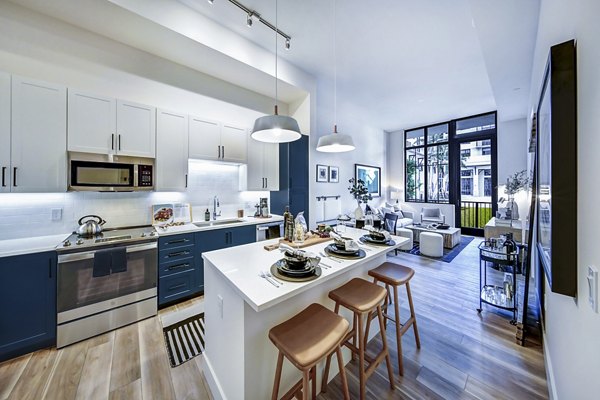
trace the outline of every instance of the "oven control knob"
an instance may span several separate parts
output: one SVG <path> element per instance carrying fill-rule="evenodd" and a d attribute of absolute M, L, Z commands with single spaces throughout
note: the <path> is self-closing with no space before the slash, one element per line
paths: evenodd
<path fill-rule="evenodd" d="M 142 238 L 147 236 L 145 232 L 142 232 L 141 235 Z"/>
<path fill-rule="evenodd" d="M 150 236 L 155 236 L 156 234 L 154 231 L 152 232 L 150 232 Z"/>
<path fill-rule="evenodd" d="M 66 240 L 63 244 L 64 247 L 67 247 L 71 246 L 71 242 L 68 240 Z"/>
<path fill-rule="evenodd" d="M 77 245 L 80 245 L 84 244 L 84 240 L 82 239 L 78 239 L 76 242 Z"/>

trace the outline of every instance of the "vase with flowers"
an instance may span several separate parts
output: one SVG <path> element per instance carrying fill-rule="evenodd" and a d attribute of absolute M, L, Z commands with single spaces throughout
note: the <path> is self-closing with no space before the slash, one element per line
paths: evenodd
<path fill-rule="evenodd" d="M 521 171 L 517 172 L 507 178 L 504 192 L 507 196 L 508 199 L 500 198 L 498 202 L 503 203 L 506 201 L 507 219 L 514 220 L 519 220 L 519 215 L 518 206 L 515 200 L 515 195 L 522 190 L 527 190 L 531 184 L 526 169 Z"/>
<path fill-rule="evenodd" d="M 372 201 L 372 196 L 369 192 L 364 181 L 360 179 L 351 178 L 349 181 L 350 185 L 348 189 L 350 193 L 355 199 L 357 202 L 358 206 L 354 213 L 356 219 L 361 219 L 364 215 L 361 205 L 363 203 L 367 204 L 371 199 Z"/>

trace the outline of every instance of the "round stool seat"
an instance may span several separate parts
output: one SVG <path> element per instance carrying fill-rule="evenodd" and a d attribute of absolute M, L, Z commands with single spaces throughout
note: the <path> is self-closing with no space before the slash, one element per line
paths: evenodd
<path fill-rule="evenodd" d="M 398 264 L 389 262 L 386 262 L 373 269 L 368 271 L 368 275 L 369 275 L 386 284 L 394 286 L 402 285 L 411 279 L 414 275 L 414 269 Z"/>
<path fill-rule="evenodd" d="M 349 309 L 355 312 L 363 313 L 374 309 L 378 304 L 382 303 L 387 294 L 384 288 L 360 278 L 354 278 L 342 286 L 330 292 L 329 293 L 329 298 Z"/>
<path fill-rule="evenodd" d="M 443 257 L 443 237 L 441 234 L 430 232 L 422 232 L 419 236 L 420 247 L 420 251 L 423 255 L 431 257 Z"/>
<path fill-rule="evenodd" d="M 269 332 L 269 338 L 297 368 L 303 369 L 314 364 L 332 352 L 344 338 L 349 328 L 349 324 L 347 320 L 319 304 L 311 304 L 305 309 L 288 320 L 272 328 Z"/>

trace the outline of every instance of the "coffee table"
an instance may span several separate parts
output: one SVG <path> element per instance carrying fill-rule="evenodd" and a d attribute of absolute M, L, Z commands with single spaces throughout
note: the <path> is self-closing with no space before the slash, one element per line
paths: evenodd
<path fill-rule="evenodd" d="M 413 231 L 413 241 L 419 241 L 419 236 L 421 232 L 430 232 L 437 233 L 443 236 L 443 242 L 445 248 L 452 248 L 458 245 L 461 241 L 461 230 L 458 228 L 451 227 L 447 229 L 432 229 L 425 226 L 407 225 L 409 226 L 404 227 Z"/>

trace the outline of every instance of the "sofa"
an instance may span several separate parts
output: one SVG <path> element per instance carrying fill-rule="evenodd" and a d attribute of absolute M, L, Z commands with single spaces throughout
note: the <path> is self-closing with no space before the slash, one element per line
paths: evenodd
<path fill-rule="evenodd" d="M 409 225 L 412 225 L 414 220 L 414 214 L 413 212 L 401 210 L 399 204 L 394 204 L 386 203 L 382 206 L 374 209 L 375 214 L 376 214 L 382 219 L 385 214 L 388 213 L 398 215 L 398 218 L 396 228 L 403 228 Z"/>

